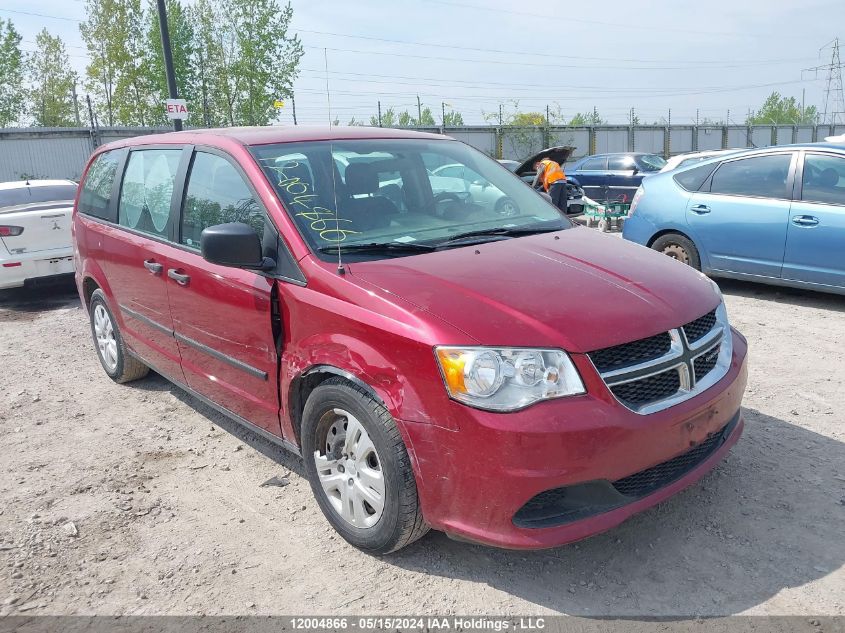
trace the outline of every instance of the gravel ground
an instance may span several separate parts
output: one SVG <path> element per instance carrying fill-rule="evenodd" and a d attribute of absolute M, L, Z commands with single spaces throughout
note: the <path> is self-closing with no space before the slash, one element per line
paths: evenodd
<path fill-rule="evenodd" d="M 745 401 L 746 433 L 723 464 L 696 486 L 610 532 L 571 546 L 535 553 L 508 552 L 455 542 L 436 532 L 397 554 L 375 559 L 352 548 L 333 533 L 319 511 L 298 463 L 260 440 L 237 429 L 219 415 L 155 375 L 123 387 L 110 382 L 97 362 L 85 316 L 70 286 L 0 294 L 0 614 L 401 614 L 406 613 L 635 615 L 778 614 L 845 615 L 845 451 L 845 359 L 845 298 L 734 282 L 722 282 L 732 321 L 750 339 L 750 383 Z M 260 486 L 273 476 L 286 478 L 286 486 Z"/>

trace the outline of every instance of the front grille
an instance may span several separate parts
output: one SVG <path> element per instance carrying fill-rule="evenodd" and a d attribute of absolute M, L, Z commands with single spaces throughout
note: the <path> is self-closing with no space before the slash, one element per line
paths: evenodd
<path fill-rule="evenodd" d="M 615 370 L 656 359 L 669 353 L 671 345 L 671 338 L 668 332 L 664 332 L 651 337 L 627 343 L 590 352 L 589 356 L 600 373 Z"/>
<path fill-rule="evenodd" d="M 684 332 L 689 343 L 692 343 L 700 339 L 712 330 L 716 322 L 716 315 L 715 310 L 683 326 Z"/>
<path fill-rule="evenodd" d="M 733 422 L 719 432 L 712 435 L 689 451 L 667 461 L 611 483 L 617 491 L 626 496 L 638 498 L 649 494 L 675 481 L 693 469 L 710 456 L 722 443 L 725 437 L 729 435 L 736 422 Z"/>
<path fill-rule="evenodd" d="M 696 358 L 693 363 L 696 382 L 700 380 L 710 372 L 716 365 L 719 356 L 720 346 L 717 345 L 704 354 Z"/>
<path fill-rule="evenodd" d="M 678 392 L 681 386 L 678 370 L 673 368 L 667 371 L 638 380 L 611 386 L 611 390 L 616 397 L 628 405 L 635 408 L 659 400 L 667 398 Z"/>

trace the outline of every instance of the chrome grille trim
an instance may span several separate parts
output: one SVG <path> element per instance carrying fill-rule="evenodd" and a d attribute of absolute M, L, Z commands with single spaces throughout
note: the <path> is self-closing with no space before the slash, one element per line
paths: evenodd
<path fill-rule="evenodd" d="M 720 303 L 716 311 L 716 322 L 711 330 L 693 343 L 688 342 L 682 326 L 670 330 L 671 344 L 669 352 L 662 357 L 613 371 L 598 372 L 613 396 L 618 402 L 630 410 L 641 415 L 648 415 L 668 408 L 696 396 L 711 387 L 727 374 L 732 356 L 732 338 L 724 303 Z M 633 405 L 621 399 L 613 392 L 612 387 L 639 381 L 670 371 L 678 371 L 680 382 L 680 389 L 670 396 L 638 406 Z M 696 380 L 694 365 L 696 359 L 709 353 L 718 346 L 719 350 L 718 358 L 713 368 L 701 378 Z"/>

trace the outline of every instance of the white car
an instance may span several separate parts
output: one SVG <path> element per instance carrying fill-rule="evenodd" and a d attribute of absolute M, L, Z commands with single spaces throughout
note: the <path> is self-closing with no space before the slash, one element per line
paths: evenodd
<path fill-rule="evenodd" d="M 721 155 L 742 151 L 741 149 L 724 149 L 722 150 L 711 150 L 698 152 L 694 152 L 681 154 L 671 157 L 661 169 L 659 173 L 670 171 L 682 167 L 686 167 L 698 162 Z"/>
<path fill-rule="evenodd" d="M 431 170 L 431 176 L 432 187 L 435 193 L 465 193 L 469 194 L 473 202 L 490 208 L 506 216 L 515 215 L 518 211 L 511 199 L 481 176 L 471 169 L 461 164 L 446 164 Z"/>
<path fill-rule="evenodd" d="M 67 180 L 28 180 L 15 182 L 0 183 L 0 289 L 20 287 L 38 280 L 72 274 L 74 270 L 71 234 L 71 216 L 78 184 Z"/>

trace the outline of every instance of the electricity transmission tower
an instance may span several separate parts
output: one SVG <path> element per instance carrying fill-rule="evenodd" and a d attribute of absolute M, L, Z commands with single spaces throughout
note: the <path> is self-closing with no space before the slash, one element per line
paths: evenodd
<path fill-rule="evenodd" d="M 824 47 L 820 51 L 828 47 L 832 47 L 831 63 L 807 69 L 806 72 L 815 72 L 816 76 L 822 71 L 826 71 L 825 101 L 822 116 L 822 123 L 835 125 L 841 121 L 845 121 L 845 93 L 843 89 L 842 68 L 843 67 L 840 56 L 840 47 L 838 37 Z"/>

